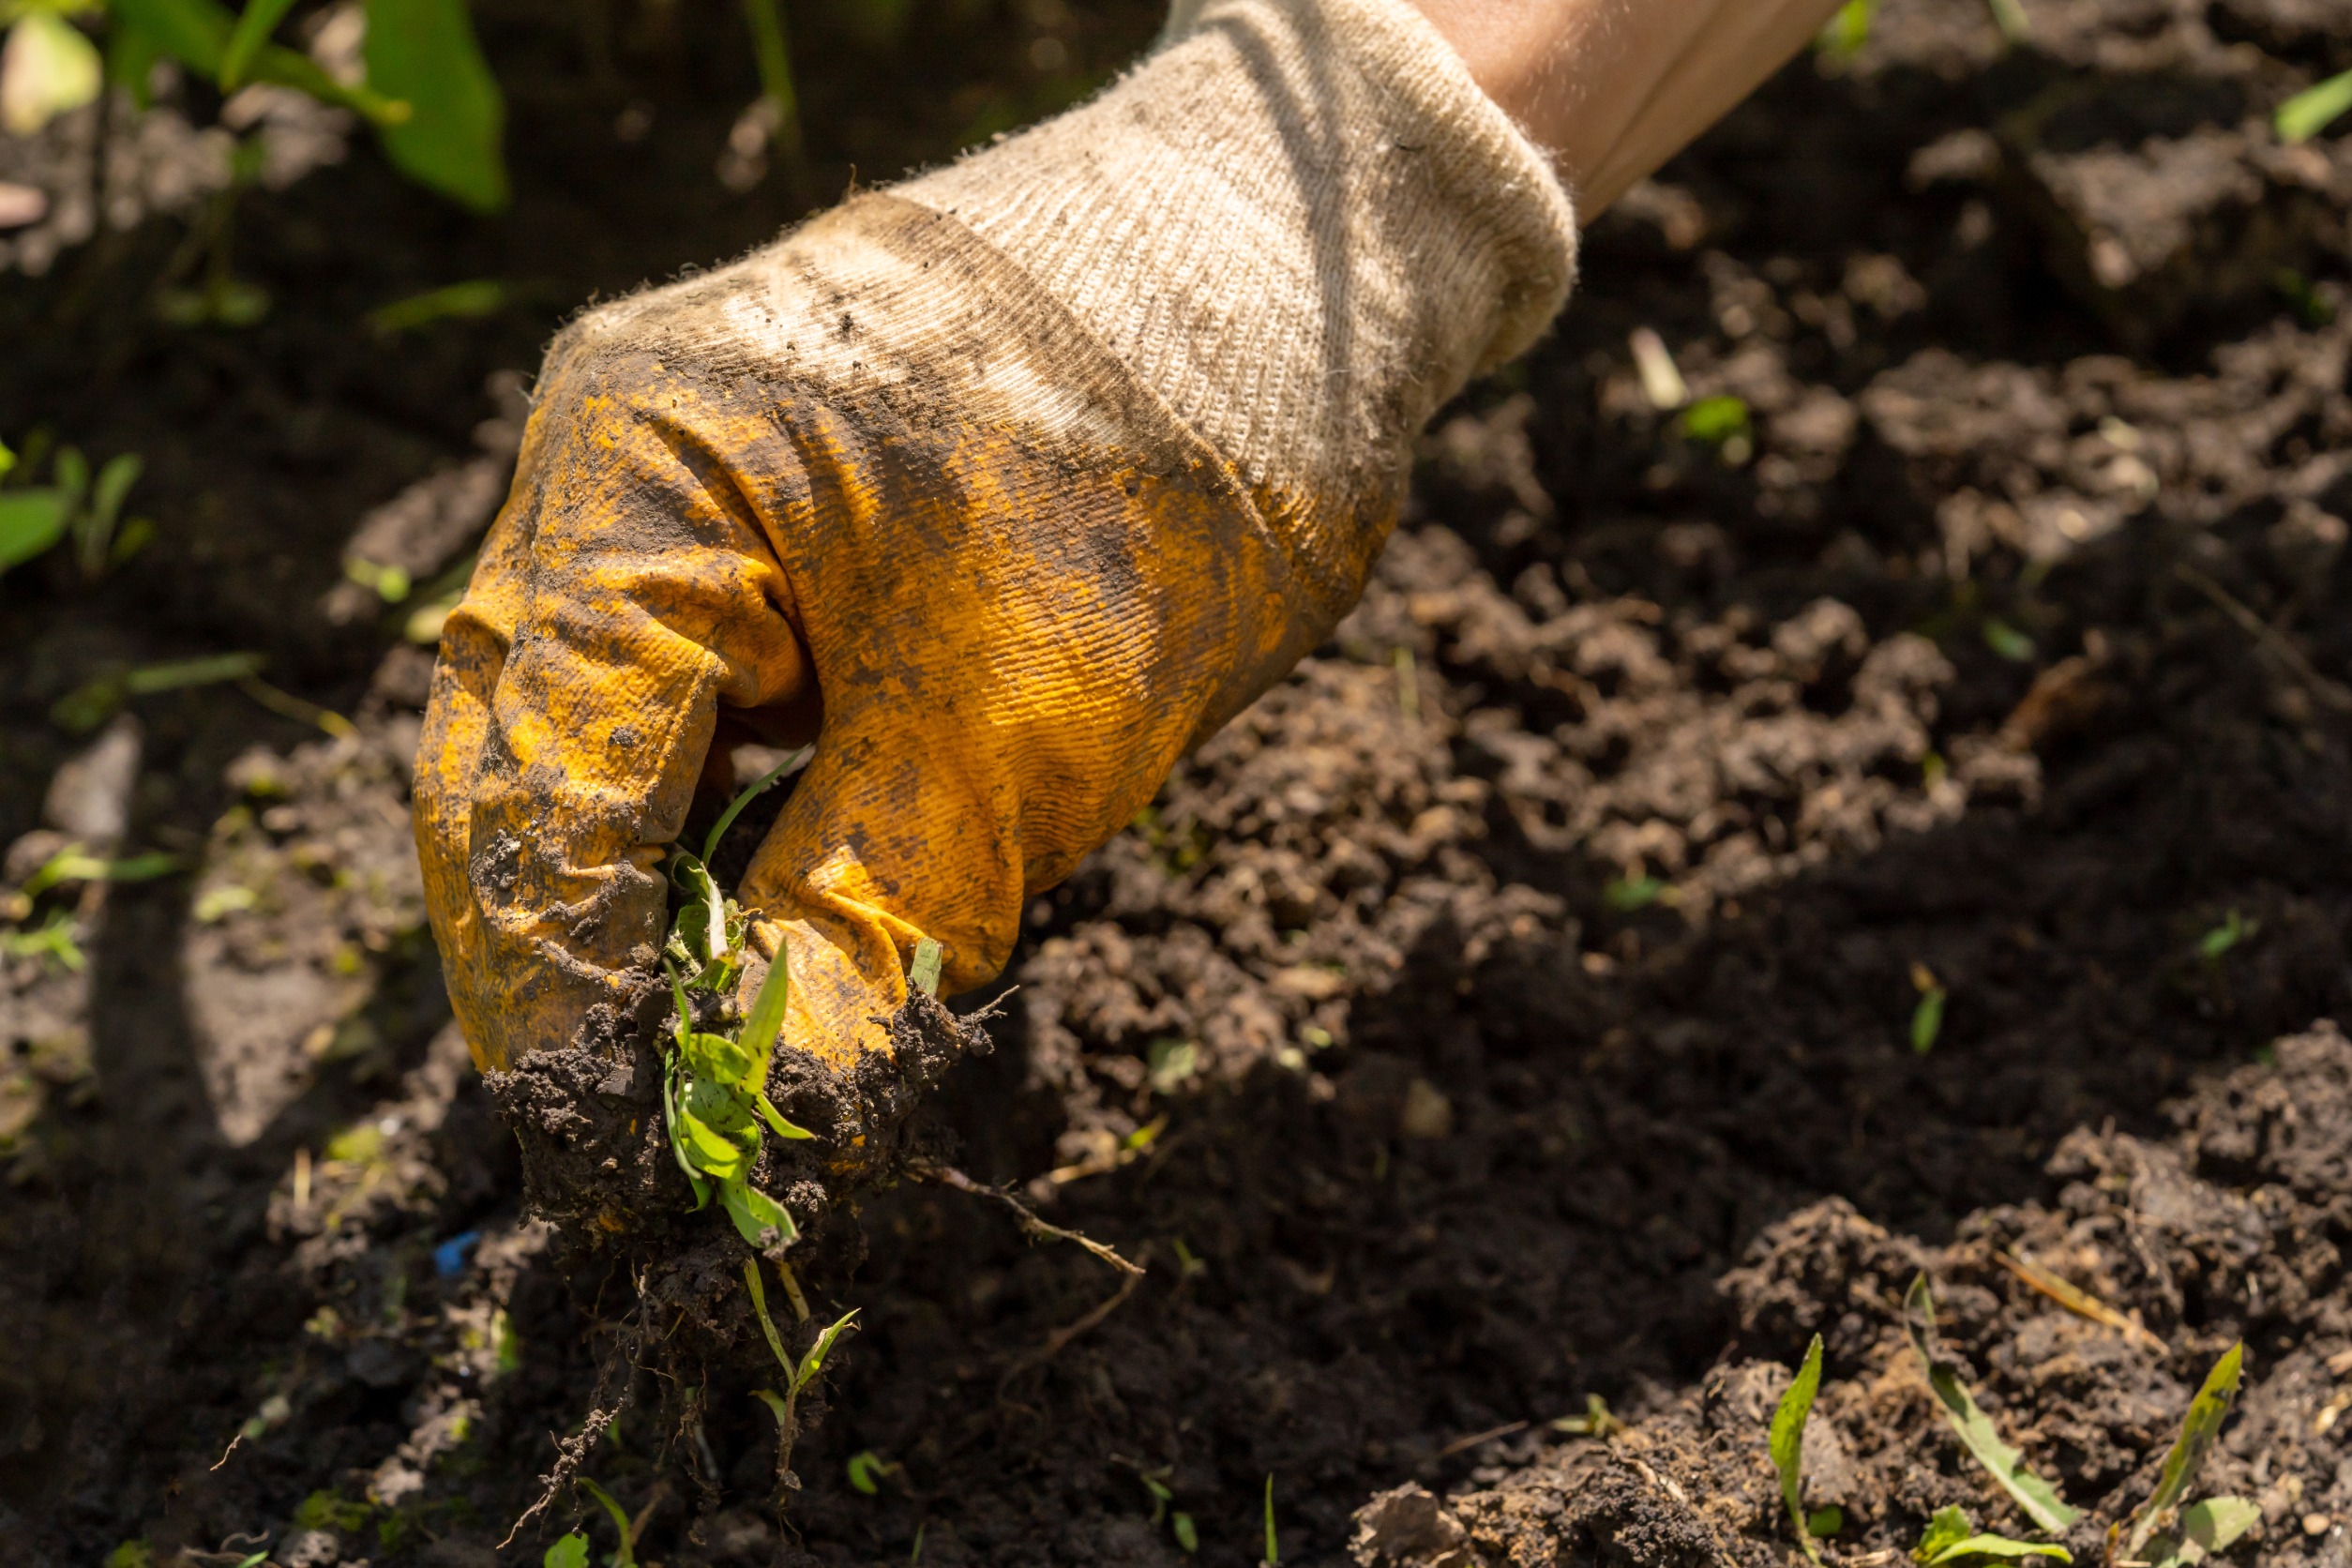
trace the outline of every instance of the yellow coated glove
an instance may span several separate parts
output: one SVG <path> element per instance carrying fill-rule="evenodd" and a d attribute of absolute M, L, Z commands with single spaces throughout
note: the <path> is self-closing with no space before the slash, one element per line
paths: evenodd
<path fill-rule="evenodd" d="M 886 1042 L 916 941 L 943 943 L 948 993 L 994 977 L 1012 951 L 1026 895 L 1056 883 L 1149 800 L 1174 761 L 1284 674 L 1350 607 L 1392 521 L 1411 434 L 1471 373 L 1521 351 L 1557 311 L 1573 272 L 1574 219 L 1543 158 L 1480 93 L 1442 41 L 1400 0 L 1219 0 L 1184 18 L 1148 60 L 1092 104 L 957 165 L 837 209 L 734 265 L 592 311 L 558 338 L 541 377 L 513 491 L 445 633 L 419 761 L 417 825 L 432 916 L 460 1021 L 486 1070 L 574 1042 L 598 1004 L 624 1005 L 656 981 L 667 919 L 661 861 L 678 837 L 722 712 L 816 753 L 738 890 L 763 953 L 788 949 L 793 984 L 783 1045 L 842 1069 Z"/>

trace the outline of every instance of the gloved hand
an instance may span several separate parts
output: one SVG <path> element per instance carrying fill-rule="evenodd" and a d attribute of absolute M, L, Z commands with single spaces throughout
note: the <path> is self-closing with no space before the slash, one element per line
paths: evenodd
<path fill-rule="evenodd" d="M 1475 85 L 1455 52 L 1402 0 L 1214 0 L 1175 22 L 1156 53 L 1093 103 L 955 165 L 843 206 L 735 264 L 587 313 L 549 352 L 511 494 L 445 633 L 420 757 L 416 822 L 434 927 L 460 1020 L 485 1069 L 571 1042 L 589 1011 L 652 982 L 668 919 L 658 863 L 680 833 L 721 712 L 740 713 L 782 745 L 814 738 L 817 751 L 740 887 L 762 951 L 789 950 L 793 986 L 783 1045 L 843 1066 L 883 1043 L 912 947 L 926 934 L 944 944 L 946 992 L 985 982 L 1008 959 L 1027 895 L 1054 884 L 1149 800 L 1174 761 L 1284 674 L 1350 607 L 1393 521 L 1411 435 L 1466 379 L 1526 348 L 1567 293 L 1576 240 L 1569 203 L 1544 158 Z"/>

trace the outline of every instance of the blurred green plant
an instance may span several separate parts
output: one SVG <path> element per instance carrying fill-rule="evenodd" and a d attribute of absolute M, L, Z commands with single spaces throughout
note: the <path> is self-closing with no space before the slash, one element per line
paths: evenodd
<path fill-rule="evenodd" d="M 108 460 L 93 478 L 86 458 L 70 445 L 56 451 L 46 486 L 17 485 L 0 490 L 0 572 L 36 558 L 70 537 L 74 557 L 85 580 L 95 581 L 142 550 L 155 536 L 155 524 L 145 518 L 121 519 L 123 504 L 144 468 L 137 453 L 122 453 Z M 27 443 L 32 458 L 21 463 L 1 446 L 0 476 L 21 467 L 28 479 L 38 461 L 40 444 Z"/>
<path fill-rule="evenodd" d="M 2273 128 L 2281 141 L 2292 144 L 2310 140 L 2352 110 L 2352 69 L 2325 80 L 2286 100 L 2276 112 Z"/>
<path fill-rule="evenodd" d="M 504 100 L 474 36 L 465 0 L 363 0 L 367 26 L 361 80 L 346 81 L 307 54 L 271 40 L 292 8 L 291 0 L 252 0 L 238 13 L 215 0 L 0 0 L 0 19 L 8 22 L 11 66 L 0 101 L 0 125 L 15 135 L 33 135 L 52 119 L 94 101 L 110 80 L 143 106 L 151 66 L 166 58 L 215 83 L 226 94 L 256 82 L 289 87 L 368 119 L 394 165 L 419 183 L 479 211 L 502 209 L 508 194 L 501 149 Z"/>

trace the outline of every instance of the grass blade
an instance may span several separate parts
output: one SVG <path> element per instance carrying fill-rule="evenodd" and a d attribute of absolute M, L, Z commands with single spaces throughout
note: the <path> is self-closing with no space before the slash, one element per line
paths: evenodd
<path fill-rule="evenodd" d="M 854 1309 L 824 1329 L 810 1350 L 792 1375 L 791 1391 L 794 1395 L 815 1379 L 841 1334 L 852 1326 L 860 1309 Z"/>
<path fill-rule="evenodd" d="M 2315 137 L 2331 123 L 2352 110 L 2352 71 L 2347 71 L 2326 80 L 2288 99 L 2277 110 L 2273 125 L 2280 141 L 2292 144 L 2301 143 Z"/>
<path fill-rule="evenodd" d="M 743 1263 L 743 1275 L 761 1330 L 773 1352 L 789 1376 L 793 1371 L 792 1363 L 784 1347 L 780 1335 L 767 1308 L 763 1286 L 756 1259 L 746 1259 Z M 783 1420 L 779 1410 L 778 1420 Z"/>
<path fill-rule="evenodd" d="M 1264 1494 L 1265 1556 L 1263 1560 L 1264 1568 L 1276 1568 L 1280 1560 L 1274 1505 L 1274 1477 L 1270 1472 L 1266 1480 Z"/>
<path fill-rule="evenodd" d="M 1811 1531 L 1802 1498 L 1802 1448 L 1805 1425 L 1817 1394 L 1821 1372 L 1823 1345 L 1817 1333 L 1813 1338 L 1794 1380 L 1781 1400 L 1770 1425 L 1769 1444 L 1772 1460 L 1778 1474 L 1783 1500 L 1803 1552 L 1815 1563 L 1822 1561 Z"/>
<path fill-rule="evenodd" d="M 1925 1274 L 1916 1277 L 1906 1297 L 1906 1328 L 1932 1389 L 1948 1420 L 1968 1452 L 1998 1481 L 2039 1528 L 2053 1533 L 2061 1533 L 2082 1516 L 2050 1485 L 2026 1468 L 2019 1451 L 2005 1442 L 1950 1364 L 1937 1359 L 1933 1350 L 1934 1312 L 1932 1294 Z"/>
<path fill-rule="evenodd" d="M 293 0 L 250 0 L 237 20 L 221 57 L 217 75 L 218 84 L 223 93 L 234 92 L 243 84 L 253 60 L 262 46 L 267 42 L 293 6 Z"/>
<path fill-rule="evenodd" d="M 2243 1343 L 2234 1344 L 2212 1367 L 2184 1419 L 2180 1432 L 2166 1457 L 2154 1491 L 2133 1516 L 2121 1556 L 2137 1560 L 2150 1539 L 2185 1497 L 2228 1414 L 2239 1386 L 2243 1354 Z"/>
<path fill-rule="evenodd" d="M 613 1523 L 619 1536 L 619 1544 L 615 1553 L 610 1560 L 612 1568 L 636 1568 L 630 1522 L 625 1509 L 600 1485 L 583 1474 L 576 1478 L 579 1485 L 587 1490 L 604 1509 Z"/>
<path fill-rule="evenodd" d="M 791 989 L 789 950 L 779 937 L 776 953 L 759 987 L 739 1041 L 751 1059 L 751 1069 L 741 1086 L 754 1090 L 763 1089 L 774 1048 L 786 1015 Z"/>
<path fill-rule="evenodd" d="M 785 760 L 741 792 L 733 798 L 705 837 L 701 858 L 706 864 L 712 860 L 721 838 L 749 803 L 786 775 L 805 763 L 813 753 L 814 746 L 806 746 L 788 755 Z"/>
<path fill-rule="evenodd" d="M 926 936 L 916 945 L 908 975 L 909 990 L 918 990 L 928 996 L 936 997 L 940 984 L 943 954 L 941 943 Z"/>
<path fill-rule="evenodd" d="M 722 1182 L 719 1195 L 731 1221 L 746 1244 L 764 1254 L 781 1251 L 798 1239 L 797 1228 L 788 1213 L 775 1199 L 739 1179 Z"/>

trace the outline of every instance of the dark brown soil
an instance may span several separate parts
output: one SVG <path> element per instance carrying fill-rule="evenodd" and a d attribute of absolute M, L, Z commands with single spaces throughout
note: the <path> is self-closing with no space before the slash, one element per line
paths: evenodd
<path fill-rule="evenodd" d="M 248 208 L 239 255 L 279 302 L 252 331 L 170 332 L 135 304 L 177 235 L 143 229 L 0 286 L 0 433 L 45 420 L 95 451 L 142 450 L 160 543 L 97 588 L 52 560 L 0 582 L 0 839 L 39 833 L 52 775 L 81 748 L 49 706 L 108 665 L 256 647 L 276 685 L 354 716 L 356 735 L 327 739 L 224 686 L 143 701 L 128 842 L 187 852 L 201 869 L 75 904 L 90 967 L 0 959 L 0 1535 L 23 1561 L 210 1560 L 263 1537 L 280 1564 L 532 1562 L 591 1503 L 566 1496 L 495 1556 L 568 1435 L 618 1408 L 580 1467 L 643 1517 L 646 1562 L 1180 1563 L 1179 1513 L 1208 1563 L 1258 1561 L 1268 1476 L 1286 1563 L 1711 1565 L 1792 1560 L 1763 1432 L 1807 1337 L 1826 1340 L 1810 1501 L 1845 1509 L 1832 1560 L 1892 1563 L 1943 1503 L 2013 1534 L 2025 1525 L 1935 1418 L 1898 1306 L 1915 1271 L 1936 1281 L 1944 1343 L 2004 1434 L 2083 1509 L 2078 1561 L 2143 1495 L 2204 1368 L 2242 1337 L 2248 1386 L 2207 1478 L 2264 1509 L 2236 1562 L 2351 1562 L 2352 1048 L 2324 1019 L 2352 1016 L 2352 137 L 2279 147 L 2266 116 L 2295 87 L 2352 63 L 2352 14 L 2331 0 L 2029 0 L 2026 47 L 1962 0 L 1887 0 L 1856 59 L 1801 64 L 1591 233 L 1580 295 L 1551 342 L 1440 421 L 1408 516 L 1360 610 L 1300 671 L 1185 763 L 1139 822 L 1034 908 L 990 1054 L 953 1067 L 907 1138 L 1149 1267 L 1138 1285 L 1073 1245 L 1030 1244 L 1010 1210 L 934 1182 L 870 1189 L 795 1258 L 814 1312 L 791 1345 L 854 1305 L 860 1325 L 810 1396 L 781 1530 L 761 1348 L 725 1261 L 648 1292 L 610 1257 L 559 1267 L 505 1131 L 447 1024 L 406 847 L 404 771 L 422 687 L 400 622 L 336 588 L 344 540 L 404 485 L 501 459 L 490 372 L 522 368 L 572 303 L 746 246 L 797 209 L 785 174 L 730 197 L 709 169 L 750 85 L 730 8 L 482 8 L 517 109 L 518 209 L 491 224 L 454 219 L 362 158 Z M 905 165 L 1050 105 L 1149 34 L 1146 12 L 921 9 L 896 42 L 797 8 L 817 192 Z M 532 280 L 545 306 L 378 342 L 355 320 L 384 298 L 481 274 Z M 1740 398 L 1748 429 L 1713 444 L 1652 405 L 1627 343 L 1654 330 L 1697 398 Z M 2065 1314 L 1997 1261 L 2026 1255 L 2139 1320 L 2164 1346 Z M 1604 1440 L 1556 1428 L 1596 1394 L 1630 1426 Z M 1940 1029 L 1914 1048 L 1922 983 L 1946 997 Z"/>

